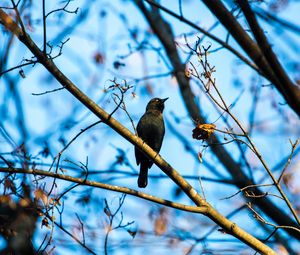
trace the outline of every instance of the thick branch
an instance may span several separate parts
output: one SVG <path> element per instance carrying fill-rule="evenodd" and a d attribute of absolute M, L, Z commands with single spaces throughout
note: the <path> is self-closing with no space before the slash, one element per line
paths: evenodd
<path fill-rule="evenodd" d="M 237 0 L 237 2 L 241 8 L 250 27 L 253 33 L 259 47 L 269 65 L 278 78 L 280 87 L 278 88 L 281 92 L 289 104 L 298 114 L 300 117 L 300 88 L 294 85 L 288 76 L 278 60 L 271 47 L 264 33 L 259 25 L 257 20 L 247 0 Z"/>
<path fill-rule="evenodd" d="M 267 61 L 259 46 L 254 42 L 237 21 L 233 15 L 231 14 L 220 0 L 202 0 L 205 4 L 210 10 L 219 20 L 239 44 L 248 55 L 256 64 L 263 72 L 265 77 L 269 79 L 283 96 L 291 108 L 300 116 L 300 89 L 292 84 L 290 83 L 286 84 L 280 77 L 276 71 L 276 69 L 273 69 L 273 63 Z M 275 55 L 276 61 L 277 63 L 278 61 Z M 264 46 L 263 49 L 267 49 Z M 288 76 L 285 74 L 286 78 Z M 260 41 L 257 42 L 260 43 Z"/>

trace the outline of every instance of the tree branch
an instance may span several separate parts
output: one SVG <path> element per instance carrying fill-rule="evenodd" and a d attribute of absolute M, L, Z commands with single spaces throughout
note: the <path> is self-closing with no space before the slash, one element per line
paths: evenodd
<path fill-rule="evenodd" d="M 241 8 L 250 27 L 256 40 L 258 45 L 268 64 L 272 69 L 279 81 L 277 85 L 277 89 L 283 94 L 283 96 L 294 111 L 300 116 L 300 89 L 298 86 L 294 85 L 284 70 L 276 56 L 273 51 L 266 37 L 258 23 L 258 22 L 247 0 L 237 0 L 237 2 Z"/>
<path fill-rule="evenodd" d="M 291 108 L 300 116 L 300 89 L 292 84 L 291 82 L 286 84 L 283 79 L 278 76 L 277 69 L 274 69 L 274 62 L 271 63 L 269 57 L 266 60 L 265 50 L 266 48 L 269 52 L 271 48 L 267 49 L 267 45 L 262 48 L 255 43 L 245 31 L 237 21 L 233 15 L 231 14 L 220 0 L 202 0 L 205 4 L 210 10 L 219 20 L 231 34 L 234 38 L 248 55 L 256 64 L 263 72 L 265 77 L 269 79 L 283 96 Z M 286 73 L 282 69 L 285 77 L 287 77 Z M 262 41 L 258 40 L 258 45 Z M 275 55 L 276 63 L 278 61 Z"/>
<path fill-rule="evenodd" d="M 74 177 L 62 174 L 46 171 L 35 169 L 12 168 L 0 167 L 0 172 L 18 174 L 28 174 L 36 176 L 37 175 L 45 177 L 49 177 L 67 181 L 85 186 L 87 186 L 104 189 L 127 194 L 152 202 L 166 206 L 176 209 L 195 213 L 206 214 L 208 210 L 208 206 L 190 206 L 178 203 L 157 197 L 138 191 L 124 187 L 102 183 Z"/>

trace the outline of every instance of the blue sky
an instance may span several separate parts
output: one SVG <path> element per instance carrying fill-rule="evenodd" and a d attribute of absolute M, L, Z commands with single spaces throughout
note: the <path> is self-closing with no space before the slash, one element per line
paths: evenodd
<path fill-rule="evenodd" d="M 169 72 L 165 65 L 157 56 L 156 52 L 146 49 L 143 53 L 137 52 L 124 59 L 120 58 L 137 46 L 128 35 L 127 27 L 144 31 L 148 25 L 130 1 L 103 1 L 102 6 L 93 0 L 93 7 L 86 22 L 76 27 L 68 42 L 64 45 L 63 55 L 54 61 L 65 75 L 72 80 L 77 86 L 109 112 L 115 108 L 111 93 L 104 94 L 103 90 L 112 84 L 110 80 L 117 78 L 120 83 L 124 77 L 133 87 L 136 97 L 129 93 L 125 97 L 127 109 L 136 124 L 139 118 L 144 112 L 147 101 L 154 96 L 171 98 L 166 102 L 165 117 L 191 144 L 196 151 L 202 151 L 201 142 L 191 139 L 193 124 L 188 117 L 180 95 L 178 87 L 174 78 L 167 77 L 136 83 L 128 77 L 139 78 L 146 75 Z M 62 126 L 69 123 L 68 119 L 79 122 L 69 130 L 62 134 L 64 139 L 69 140 L 83 128 L 94 122 L 98 119 L 90 113 L 65 90 L 41 96 L 33 96 L 32 93 L 38 93 L 60 87 L 41 65 L 23 68 L 27 77 L 18 84 L 21 92 L 28 130 L 30 134 L 28 145 L 33 156 L 43 149 L 44 141 L 51 141 L 51 150 L 55 156 L 63 147 L 59 141 Z M 90 169 L 109 169 L 115 160 L 118 148 L 124 150 L 130 163 L 136 170 L 133 146 L 104 125 L 100 124 L 80 137 L 65 153 L 63 159 L 71 159 L 77 162 L 86 162 L 87 156 Z M 236 64 L 236 59 L 227 50 L 223 49 L 209 55 L 209 62 L 216 67 L 215 77 L 219 88 L 228 104 L 232 103 L 241 95 L 233 111 L 246 127 L 250 107 L 248 103 L 252 97 L 250 93 L 250 77 L 258 86 L 266 82 L 257 78 L 248 67 Z M 254 141 L 270 166 L 275 165 L 284 155 L 288 155 L 290 149 L 289 138 L 296 139 L 300 132 L 294 129 L 300 123 L 290 111 L 290 124 L 284 124 L 286 132 L 277 132 L 282 121 L 273 110 L 268 99 L 273 96 L 274 100 L 282 101 L 279 95 L 268 88 L 263 88 L 261 96 L 266 99 L 259 104 L 258 119 L 267 120 L 261 128 L 262 133 L 258 132 L 253 134 Z M 165 140 L 160 154 L 183 175 L 197 174 L 208 177 L 215 177 L 207 168 L 185 152 L 184 147 L 167 125 Z M 135 220 L 134 227 L 141 229 L 151 229 L 153 223 L 149 218 L 149 211 L 157 206 L 145 201 L 127 196 L 123 209 L 125 222 Z M 208 202 L 226 214 L 244 201 L 240 199 L 226 200 L 219 199 L 235 193 L 237 188 L 208 182 L 203 183 Z M 118 194 L 94 189 L 98 201 L 79 212 L 87 225 L 100 229 L 106 219 L 101 210 L 104 196 L 110 201 L 119 196 Z M 214 19 L 200 1 L 184 1 L 184 15 L 208 29 L 214 23 Z M 174 184 L 167 178 L 162 181 L 152 179 L 144 192 L 170 199 L 174 198 Z M 50 43 L 60 32 L 64 26 L 70 26 L 76 16 L 72 14 L 63 15 L 59 20 L 56 14 L 48 19 L 48 39 Z M 193 83 L 193 88 L 209 122 L 217 121 L 219 115 L 197 85 Z M 38 20 L 41 16 L 40 3 L 34 2 L 32 19 L 37 21 L 31 35 L 38 45 L 42 46 L 42 27 Z M 74 224 L 76 218 L 73 212 L 78 208 L 75 201 L 82 191 L 81 187 L 65 200 L 65 207 L 69 209 L 68 216 L 64 219 L 65 223 Z M 31 54 L 19 43 L 15 45 L 8 66 L 15 66 L 24 58 L 30 58 Z M 164 16 L 171 24 L 179 44 L 184 43 L 181 34 L 191 32 L 190 28 L 165 14 Z M 196 218 L 170 209 L 171 218 L 180 222 L 170 222 L 170 227 L 176 228 L 181 224 L 183 229 L 188 226 L 191 220 Z M 296 18 L 300 7 L 300 3 L 296 2 L 279 14 L 299 25 L 300 21 Z M 14 126 L 15 118 L 7 118 L 3 123 L 18 145 L 22 139 Z M 208 150 L 203 153 L 203 160 L 215 166 L 220 174 L 230 177 Z M 284 37 L 274 35 L 272 27 L 265 26 L 276 50 L 280 51 L 279 46 L 285 46 Z M 135 178 L 120 178 L 109 183 L 137 189 Z M 131 123 L 123 111 L 119 110 L 113 116 L 132 131 Z M 244 213 L 233 219 L 242 226 L 247 227 L 248 212 Z M 84 7 L 87 1 L 74 1 L 68 9 L 73 10 L 79 5 L 79 14 L 84 12 Z M 260 165 L 255 157 L 248 155 L 258 172 L 257 176 L 264 176 Z M 129 243 L 132 238 L 123 230 L 112 234 L 112 242 L 126 234 Z M 104 54 L 104 62 L 101 66 L 92 60 L 96 53 Z M 219 25 L 213 31 L 222 38 L 226 38 L 226 31 Z M 204 38 L 203 45 L 211 45 L 214 50 L 220 46 L 208 38 Z M 239 158 L 238 149 L 233 145 L 227 145 L 235 159 Z M 111 176 L 109 174 L 92 176 L 94 180 L 102 181 Z M 157 39 L 150 37 L 148 43 L 155 47 L 161 47 Z M 126 65 L 115 71 L 113 64 L 117 59 Z M 47 1 L 48 10 L 54 9 L 59 1 Z M 61 183 L 55 191 L 57 194 L 63 191 L 69 184 Z M 153 95 L 145 95 L 145 84 L 153 89 Z M 36 161 L 40 163 L 52 163 L 50 158 L 44 159 L 40 157 Z M 191 204 L 185 196 L 178 197 L 178 202 Z M 154 165 L 150 172 L 155 175 L 162 172 Z M 0 153 L 11 151 L 11 147 L 4 144 Z M 166 246 L 158 247 L 157 254 L 165 254 Z M 108 11 L 106 18 L 98 18 L 102 10 Z M 222 130 L 225 126 L 221 119 L 215 123 Z M 177 0 L 171 5 L 167 6 L 177 12 Z M 126 15 L 128 23 L 120 20 L 118 14 Z M 193 186 L 200 191 L 199 181 L 192 181 Z M 138 245 L 143 238 L 138 235 L 133 243 Z M 116 168 L 131 172 L 130 168 L 123 165 Z M 103 247 L 100 240 L 96 247 L 99 254 Z M 10 107 L 10 114 L 15 117 L 16 113 L 15 107 Z M 243 86 L 232 86 L 233 82 L 238 79 Z M 174 120 L 174 114 L 182 120 L 179 125 Z M 198 33 L 188 39 L 194 44 Z M 57 241 L 61 235 L 57 229 L 54 233 Z M 198 216 L 197 221 L 208 222 L 204 217 Z M 144 35 L 141 31 L 137 38 L 141 41 Z M 114 254 L 124 254 L 124 249 L 121 249 Z M 181 254 L 181 250 L 174 249 L 174 254 Z M 135 254 L 140 254 L 140 250 L 134 249 Z M 197 58 L 191 59 L 197 66 Z M 43 228 L 42 234 L 50 231 Z M 82 252 L 79 247 L 75 254 Z M 63 254 L 71 254 L 70 249 Z M 125 251 L 131 254 L 132 248 Z M 76 174 L 68 170 L 67 174 Z M 219 232 L 214 237 L 222 236 Z M 101 238 L 104 234 L 98 231 Z M 152 248 L 150 243 L 147 252 Z M 168 2 L 162 0 L 161 5 Z M 18 75 L 16 70 L 12 75 Z M 0 80 L 1 86 L 5 82 Z M 154 237 L 157 243 L 159 238 Z M 299 173 L 295 178 L 299 179 Z"/>

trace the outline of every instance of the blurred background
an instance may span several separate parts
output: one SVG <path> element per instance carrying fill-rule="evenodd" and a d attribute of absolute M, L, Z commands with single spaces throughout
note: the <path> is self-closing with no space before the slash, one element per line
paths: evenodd
<path fill-rule="evenodd" d="M 299 116 L 273 82 L 261 69 L 232 35 L 234 31 L 222 24 L 221 18 L 208 7 L 207 1 L 185 0 L 157 2 L 162 8 L 145 1 L 132 1 L 126 0 L 102 1 L 2 1 L 0 7 L 15 19 L 17 8 L 27 33 L 41 49 L 46 48 L 48 55 L 65 75 L 87 95 L 132 132 L 150 99 L 154 97 L 168 98 L 164 113 L 166 132 L 160 155 L 173 167 L 217 210 L 251 234 L 262 240 L 280 254 L 299 254 L 299 231 L 278 227 L 296 223 L 292 213 L 276 188 L 257 154 L 256 148 L 277 180 L 282 174 L 280 185 L 296 211 L 300 209 L 299 196 L 300 164 L 299 151 L 295 143 L 300 135 Z M 26 194 L 39 205 L 39 211 L 32 223 L 33 247 L 42 254 L 164 254 L 168 252 L 182 254 L 254 254 L 253 250 L 221 229 L 205 216 L 164 207 L 135 197 L 46 177 L 4 172 L 9 167 L 50 171 L 103 183 L 137 189 L 137 176 L 139 168 L 135 165 L 134 146 L 103 123 L 95 124 L 99 119 L 76 99 L 42 66 L 22 43 L 1 25 L 0 30 L 0 130 L 1 201 L 3 209 L 8 202 L 18 208 Z M 289 0 L 250 1 L 252 9 L 275 54 L 291 81 L 299 87 L 300 75 L 299 49 L 300 22 L 299 18 L 300 2 Z M 143 192 L 180 203 L 193 205 L 189 198 L 155 165 L 150 169 L 148 187 Z M 254 43 L 254 36 L 240 8 L 232 1 L 215 1 L 221 3 Z M 214 124 L 216 129 L 208 139 L 193 139 L 192 130 L 201 123 Z M 1 234 L 1 249 L 6 252 L 12 243 L 6 232 Z M 253 183 L 260 191 L 249 189 L 239 190 Z M 13 217 L 13 223 L 19 225 L 23 218 Z M 197 111 L 192 113 L 191 104 L 197 106 Z M 117 107 L 122 98 L 122 107 Z M 224 101 L 228 108 L 224 111 Z M 44 20 L 46 25 L 46 42 Z"/>

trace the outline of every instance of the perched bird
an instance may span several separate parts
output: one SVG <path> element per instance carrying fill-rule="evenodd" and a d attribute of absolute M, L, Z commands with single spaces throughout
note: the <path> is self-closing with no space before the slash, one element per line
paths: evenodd
<path fill-rule="evenodd" d="M 137 128 L 137 133 L 140 138 L 148 145 L 154 150 L 158 153 L 160 151 L 165 132 L 165 127 L 162 113 L 164 109 L 164 103 L 168 98 L 163 99 L 157 98 L 152 98 L 147 105 L 145 114 L 141 118 L 138 123 Z M 140 171 L 138 179 L 138 186 L 141 188 L 146 188 L 148 181 L 148 169 L 152 168 L 153 162 L 146 157 L 136 146 L 135 148 L 135 153 L 136 161 L 137 165 L 140 165 Z"/>

